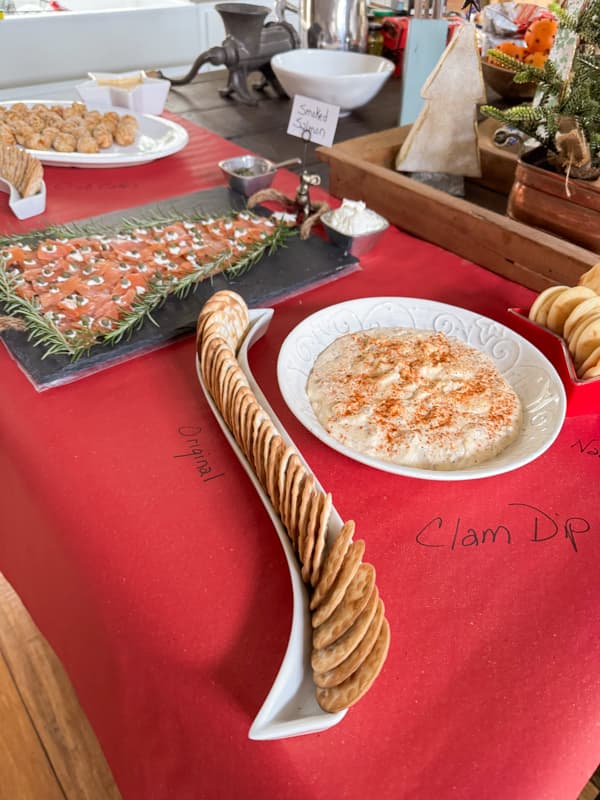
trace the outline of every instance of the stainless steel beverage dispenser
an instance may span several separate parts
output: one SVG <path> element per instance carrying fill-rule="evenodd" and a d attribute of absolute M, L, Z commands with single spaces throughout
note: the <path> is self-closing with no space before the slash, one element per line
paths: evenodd
<path fill-rule="evenodd" d="M 300 42 L 302 48 L 318 48 L 366 52 L 368 31 L 367 0 L 300 0 L 299 8 L 287 0 L 278 0 L 275 4 L 275 14 L 277 18 L 283 18 L 283 8 L 294 11 L 299 15 Z"/>

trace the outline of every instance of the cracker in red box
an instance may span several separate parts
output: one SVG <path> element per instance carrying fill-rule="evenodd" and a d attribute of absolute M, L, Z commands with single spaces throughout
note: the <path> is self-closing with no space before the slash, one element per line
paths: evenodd
<path fill-rule="evenodd" d="M 600 262 L 582 275 L 577 286 L 551 286 L 540 293 L 527 313 L 520 309 L 508 309 L 513 316 L 514 327 L 540 349 L 555 366 L 560 375 L 566 390 L 568 403 L 567 414 L 571 416 L 596 412 L 600 406 L 600 295 L 597 290 L 600 271 Z"/>

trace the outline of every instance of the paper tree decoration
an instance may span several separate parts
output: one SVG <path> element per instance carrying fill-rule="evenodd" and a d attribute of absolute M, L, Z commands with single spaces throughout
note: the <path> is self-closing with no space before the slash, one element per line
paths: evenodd
<path fill-rule="evenodd" d="M 460 27 L 422 88 L 421 95 L 426 102 L 402 147 L 395 162 L 397 171 L 444 173 L 453 175 L 481 177 L 476 118 L 476 104 L 485 102 L 485 90 L 477 44 L 475 26 L 470 23 Z"/>

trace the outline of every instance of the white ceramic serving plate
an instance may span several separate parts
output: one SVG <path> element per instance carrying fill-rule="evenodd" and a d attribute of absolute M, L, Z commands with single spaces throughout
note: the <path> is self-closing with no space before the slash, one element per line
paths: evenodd
<path fill-rule="evenodd" d="M 114 145 L 95 154 L 75 153 L 62 153 L 52 150 L 28 150 L 35 156 L 45 165 L 94 168 L 135 166 L 174 154 L 184 148 L 189 139 L 187 131 L 180 125 L 170 120 L 150 115 L 143 115 L 123 108 L 91 104 L 87 106 L 90 110 L 115 111 L 121 115 L 130 114 L 138 119 L 139 131 L 135 143 L 126 147 Z M 66 107 L 71 105 L 71 101 L 33 100 L 24 100 L 27 107 L 38 103 L 48 106 L 59 106 Z M 2 102 L 0 106 L 11 106 L 12 102 Z"/>
<path fill-rule="evenodd" d="M 230 444 L 255 487 L 274 525 L 285 553 L 292 585 L 293 601 L 292 623 L 288 645 L 276 679 L 249 731 L 249 738 L 257 740 L 272 740 L 323 731 L 335 725 L 344 718 L 346 710 L 333 714 L 321 710 L 316 700 L 311 664 L 312 626 L 306 588 L 301 577 L 299 565 L 287 534 L 267 495 L 223 419 L 204 384 L 199 363 L 197 358 L 198 378 L 211 409 Z M 300 459 L 300 453 L 276 416 L 252 375 L 248 362 L 248 349 L 266 332 L 273 314 L 271 309 L 250 310 L 250 325 L 249 330 L 238 352 L 238 361 L 259 403 L 268 414 L 287 445 L 295 447 Z M 333 506 L 327 536 L 330 545 L 342 528 L 342 520 Z M 323 489 L 315 478 L 318 489 Z"/>
<path fill-rule="evenodd" d="M 289 96 L 300 95 L 338 106 L 344 113 L 364 105 L 375 97 L 394 70 L 394 64 L 389 60 L 375 55 L 337 50 L 315 49 L 295 49 L 275 55 L 270 62 L 276 76 Z"/>
<path fill-rule="evenodd" d="M 348 301 L 322 309 L 304 320 L 291 331 L 281 347 L 277 367 L 279 386 L 289 408 L 306 428 L 329 446 L 352 459 L 384 471 L 404 476 L 432 480 L 465 480 L 494 476 L 516 469 L 536 459 L 550 446 L 560 432 L 566 412 L 566 396 L 560 377 L 550 362 L 529 342 L 502 324 L 462 308 L 423 299 L 396 297 L 375 297 Z M 430 470 L 407 467 L 367 456 L 343 445 L 325 431 L 315 416 L 306 392 L 306 382 L 316 358 L 333 341 L 344 334 L 379 327 L 409 327 L 424 330 L 436 330 L 461 340 L 487 354 L 520 397 L 525 412 L 520 436 L 496 457 L 468 468 L 453 470 Z"/>

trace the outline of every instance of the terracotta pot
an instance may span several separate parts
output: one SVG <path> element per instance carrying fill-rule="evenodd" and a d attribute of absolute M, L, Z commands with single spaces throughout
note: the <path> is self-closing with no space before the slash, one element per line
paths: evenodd
<path fill-rule="evenodd" d="M 521 157 L 518 161 L 513 185 L 508 200 L 508 216 L 535 227 L 541 228 L 600 254 L 600 179 L 587 181 L 570 178 L 568 182 L 568 196 L 566 175 L 554 172 L 545 159 L 545 152 L 541 147 Z"/>

